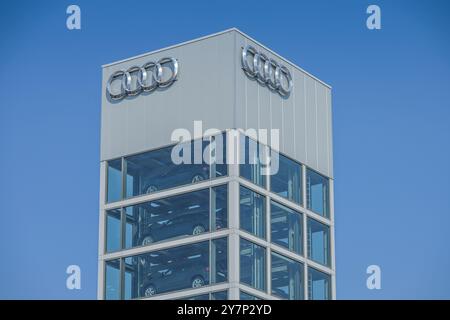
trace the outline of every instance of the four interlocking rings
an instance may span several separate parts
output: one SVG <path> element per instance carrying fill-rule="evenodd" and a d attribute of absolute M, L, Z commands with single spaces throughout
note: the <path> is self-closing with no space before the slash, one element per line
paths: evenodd
<path fill-rule="evenodd" d="M 271 89 L 277 91 L 282 96 L 288 96 L 291 91 L 293 86 L 292 77 L 288 69 L 284 66 L 279 64 L 274 60 L 269 58 L 264 54 L 258 51 L 253 47 L 247 44 L 242 51 L 242 67 L 244 71 L 249 77 L 254 78 L 259 82 L 266 85 Z M 253 56 L 252 63 L 249 64 L 248 57 Z"/>
<path fill-rule="evenodd" d="M 121 70 L 117 71 L 111 75 L 107 83 L 107 87 L 106 89 L 109 96 L 112 100 L 120 100 L 128 96 L 134 96 L 139 94 L 142 92 L 150 92 L 159 87 L 163 88 L 171 85 L 177 78 L 179 66 L 177 59 L 167 57 L 161 59 L 156 62 L 148 62 L 141 66 L 133 66 L 125 71 Z M 113 81 L 121 81 L 120 87 L 120 91 L 113 92 L 112 85 Z M 171 66 L 171 76 L 164 75 L 163 68 L 164 64 Z M 133 87 L 132 75 L 137 73 L 137 80 L 135 85 Z"/>

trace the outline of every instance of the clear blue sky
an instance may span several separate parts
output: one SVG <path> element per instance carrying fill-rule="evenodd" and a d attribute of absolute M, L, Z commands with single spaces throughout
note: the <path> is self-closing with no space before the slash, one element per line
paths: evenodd
<path fill-rule="evenodd" d="M 3 2 L 0 21 L 0 201 L 0 298 L 31 298 L 92 299 L 96 298 L 101 80 L 101 65 L 235 26 L 333 86 L 337 285 L 337 296 L 342 299 L 423 298 L 450 298 L 450 2 L 444 1 L 173 1 L 163 4 L 159 1 L 75 1 L 82 9 L 82 31 L 66 30 L 66 11 L 69 1 L 18 1 Z M 68 291 L 65 286 L 65 269 L 71 263 L 82 267 L 82 291 Z M 378 4 L 382 11 L 382 31 L 370 31 L 365 27 L 366 9 L 369 4 Z M 382 290 L 366 290 L 366 266 L 377 263 L 382 269 Z"/>

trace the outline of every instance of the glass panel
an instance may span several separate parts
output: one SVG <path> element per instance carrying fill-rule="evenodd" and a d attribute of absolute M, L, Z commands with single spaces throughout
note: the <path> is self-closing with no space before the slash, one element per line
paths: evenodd
<path fill-rule="evenodd" d="M 266 187 L 266 175 L 263 174 L 263 163 L 265 163 L 264 157 L 266 156 L 265 152 L 267 148 L 265 148 L 254 140 L 247 137 L 243 135 L 240 135 L 240 176 L 264 188 Z"/>
<path fill-rule="evenodd" d="M 265 197 L 244 187 L 240 186 L 240 228 L 257 236 L 261 238 L 265 239 L 266 234 L 265 233 L 266 226 L 265 215 L 266 208 L 265 203 Z"/>
<path fill-rule="evenodd" d="M 132 286 L 133 290 L 132 296 L 143 297 L 148 297 L 156 294 L 190 288 L 196 288 L 209 284 L 209 241 L 177 247 L 132 257 L 133 278 L 135 282 Z"/>
<path fill-rule="evenodd" d="M 330 265 L 330 254 L 329 250 L 330 244 L 329 227 L 313 219 L 308 218 L 308 258 L 324 265 Z"/>
<path fill-rule="evenodd" d="M 211 163 L 211 178 L 220 177 L 226 176 L 228 171 L 226 159 L 226 133 L 215 136 L 211 138 L 211 151 L 212 149 L 211 156 L 212 156 Z"/>
<path fill-rule="evenodd" d="M 307 171 L 307 208 L 325 217 L 329 217 L 329 182 L 327 178 L 309 169 Z"/>
<path fill-rule="evenodd" d="M 197 140 L 186 143 L 132 156 L 125 158 L 126 164 L 126 196 L 127 198 L 179 186 L 198 182 L 209 179 L 209 165 L 203 160 L 203 150 L 210 143 Z M 172 159 L 172 152 L 174 156 L 174 160 L 182 162 L 177 164 Z"/>
<path fill-rule="evenodd" d="M 121 210 L 119 209 L 111 210 L 106 212 L 106 252 L 111 252 L 116 251 L 121 249 Z"/>
<path fill-rule="evenodd" d="M 209 189 L 205 189 L 197 191 L 131 206 L 125 208 L 127 221 L 126 234 L 126 242 L 127 248 L 143 245 L 148 245 L 157 242 L 180 237 L 200 234 L 209 231 Z"/>
<path fill-rule="evenodd" d="M 228 300 L 228 291 L 218 291 L 220 292 L 215 292 L 211 294 L 211 300 Z"/>
<path fill-rule="evenodd" d="M 227 225 L 228 219 L 228 185 L 224 185 L 216 187 L 211 189 L 211 212 L 212 230 L 218 230 L 222 229 L 227 228 L 228 224 Z"/>
<path fill-rule="evenodd" d="M 139 245 L 137 241 L 135 243 L 138 232 L 138 228 L 139 224 L 135 223 L 135 219 L 133 215 L 134 214 L 127 214 L 132 212 L 133 210 L 129 208 L 125 208 L 125 216 L 126 220 L 125 227 L 125 249 L 128 249 L 134 247 L 135 245 Z"/>
<path fill-rule="evenodd" d="M 295 300 L 304 300 L 303 273 L 303 266 L 301 263 L 274 253 L 271 254 L 271 262 L 272 294 L 284 299 Z"/>
<path fill-rule="evenodd" d="M 108 169 L 107 172 L 107 203 L 111 202 L 118 201 L 122 199 L 122 164 L 121 166 L 122 160 L 117 158 L 116 160 L 112 160 L 107 162 Z"/>
<path fill-rule="evenodd" d="M 204 295 L 199 295 L 195 296 L 187 297 L 176 299 L 174 300 L 201 300 L 199 301 L 205 300 L 209 300 L 209 294 L 202 294 Z"/>
<path fill-rule="evenodd" d="M 302 184 L 301 180 L 302 174 L 302 169 L 300 164 L 282 155 L 279 155 L 279 168 L 277 173 L 271 176 L 271 180 L 270 185 L 271 191 L 298 204 L 302 204 L 302 193 L 301 188 Z"/>
<path fill-rule="evenodd" d="M 120 259 L 115 260 L 106 262 L 105 271 L 105 300 L 120 300 Z"/>
<path fill-rule="evenodd" d="M 136 298 L 138 297 L 136 293 L 137 292 L 136 283 L 137 282 L 136 275 L 134 271 L 133 263 L 133 259 L 130 257 L 128 257 L 124 259 L 125 265 L 125 272 L 124 289 L 125 291 L 124 296 L 127 300 Z"/>
<path fill-rule="evenodd" d="M 133 273 L 127 272 L 126 270 L 125 275 L 125 284 L 124 282 L 125 288 L 125 292 L 124 296 L 125 300 L 129 300 L 132 299 L 132 295 Z"/>
<path fill-rule="evenodd" d="M 302 214 L 298 212 L 272 201 L 271 204 L 271 242 L 279 245 L 299 254 L 303 254 L 303 245 L 302 241 L 303 237 L 303 231 Z"/>
<path fill-rule="evenodd" d="M 228 238 L 222 238 L 216 239 L 211 241 L 211 259 L 210 263 L 211 267 L 211 283 L 218 283 L 227 281 L 228 275 Z"/>
<path fill-rule="evenodd" d="M 213 240 L 177 247 L 125 258 L 125 280 L 124 287 L 126 299 L 131 299 L 151 296 L 161 293 L 191 288 L 197 288 L 209 284 L 211 279 L 211 283 L 218 283 L 227 280 L 227 275 L 228 271 L 227 262 L 228 253 L 227 248 L 227 237 Z M 210 255 L 210 245 L 212 254 Z"/>
<path fill-rule="evenodd" d="M 247 293 L 243 291 L 240 291 L 240 300 L 261 300 L 261 299 L 257 297 Z"/>
<path fill-rule="evenodd" d="M 248 241 L 241 238 L 240 241 L 240 281 L 243 283 L 260 290 L 265 291 L 266 289 L 266 249 L 260 246 Z"/>
<path fill-rule="evenodd" d="M 331 281 L 330 276 L 324 273 L 312 268 L 308 268 L 308 298 L 311 300 L 327 300 L 331 299 Z"/>

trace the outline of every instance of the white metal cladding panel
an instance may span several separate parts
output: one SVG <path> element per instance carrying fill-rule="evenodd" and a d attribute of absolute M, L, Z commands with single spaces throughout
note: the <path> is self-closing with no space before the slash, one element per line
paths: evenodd
<path fill-rule="evenodd" d="M 193 132 L 193 120 L 203 120 L 204 129 L 209 128 L 227 129 L 233 127 L 234 83 L 233 33 L 229 32 L 217 36 L 175 47 L 152 54 L 104 67 L 103 74 L 101 159 L 106 160 L 159 147 L 171 143 L 171 135 L 174 129 L 185 128 Z M 149 94 L 142 93 L 138 96 L 111 103 L 106 97 L 104 88 L 110 75 L 117 70 L 126 69 L 133 65 L 141 65 L 148 61 L 154 61 L 167 56 L 177 58 L 180 66 L 178 79 L 173 85 L 165 89 L 155 91 Z"/>
<path fill-rule="evenodd" d="M 333 127 L 332 123 L 333 123 L 332 119 L 333 119 L 331 91 L 329 88 L 326 88 L 326 92 L 327 112 L 328 116 L 327 120 L 327 124 L 328 132 L 327 130 L 328 140 L 328 155 L 329 173 L 330 177 L 334 177 L 333 164 Z"/>
<path fill-rule="evenodd" d="M 315 82 L 312 78 L 307 76 L 305 79 L 306 110 L 306 137 L 307 149 L 306 147 L 307 164 L 318 170 L 317 159 L 317 142 L 316 109 L 316 92 Z"/>
<path fill-rule="evenodd" d="M 295 129 L 295 158 L 299 161 L 305 164 L 307 163 L 306 148 L 307 143 L 306 132 L 306 97 L 304 89 L 306 78 L 307 76 L 300 72 L 295 72 L 293 75 L 294 87 L 298 89 L 293 91 L 292 95 L 292 99 L 295 100 L 295 115 L 293 120 Z"/>
<path fill-rule="evenodd" d="M 288 137 L 285 138 L 283 134 L 283 119 L 282 98 L 276 93 L 271 93 L 271 113 L 262 115 L 262 116 L 266 117 L 270 117 L 272 120 L 270 129 L 278 129 L 280 137 L 280 150 L 284 152 L 283 144 L 290 143 L 290 138 Z M 269 91 L 270 90 L 266 87 L 262 87 L 261 90 Z"/>
<path fill-rule="evenodd" d="M 246 111 L 245 128 L 259 128 L 259 103 L 257 98 L 254 97 L 258 97 L 259 86 L 256 81 L 247 81 L 246 86 Z M 237 107 L 239 111 L 237 112 L 241 112 L 239 104 Z"/>
<path fill-rule="evenodd" d="M 284 138 L 282 141 L 281 146 L 286 154 L 292 155 L 292 157 L 297 159 L 296 146 L 298 137 L 296 135 L 296 129 L 295 116 L 296 107 L 294 104 L 295 97 L 295 93 L 293 92 L 289 99 L 281 99 L 282 104 L 281 108 L 282 112 L 282 135 Z"/>
<path fill-rule="evenodd" d="M 316 101 L 317 111 L 316 109 L 317 117 L 316 121 L 317 127 L 317 155 L 318 167 L 317 167 L 320 172 L 329 172 L 328 154 L 329 150 L 328 145 L 328 135 L 327 120 L 329 116 L 326 103 L 326 88 L 321 84 L 316 82 Z"/>
<path fill-rule="evenodd" d="M 267 116 L 271 114 L 271 100 L 272 93 L 266 88 L 260 86 L 262 85 L 257 84 L 258 88 L 258 96 L 259 114 L 258 112 L 259 119 L 258 123 L 260 128 L 271 128 L 271 122 L 272 118 Z"/>
<path fill-rule="evenodd" d="M 236 107 L 237 117 L 236 127 L 244 129 L 269 129 L 276 128 L 280 129 L 280 148 L 281 146 L 281 141 L 284 141 L 282 128 L 283 118 L 281 96 L 267 87 L 262 85 L 255 80 L 248 78 L 242 70 L 241 57 L 242 48 L 246 45 L 250 44 L 265 54 L 269 57 L 275 58 L 275 56 L 257 44 L 238 33 L 236 36 L 235 56 L 236 62 L 236 97 L 237 105 Z"/>
<path fill-rule="evenodd" d="M 236 86 L 236 126 L 245 129 L 251 128 L 260 129 L 280 129 L 280 150 L 287 155 L 332 178 L 331 133 L 331 100 L 330 89 L 314 78 L 240 33 L 237 32 L 235 50 Z M 290 71 L 293 77 L 294 87 L 289 97 L 285 98 L 246 76 L 242 69 L 240 58 L 242 48 L 248 43 L 271 58 L 285 65 Z"/>

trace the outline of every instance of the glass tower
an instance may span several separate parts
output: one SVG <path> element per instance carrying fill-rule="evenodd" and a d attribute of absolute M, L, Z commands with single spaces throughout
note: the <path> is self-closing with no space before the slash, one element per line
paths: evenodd
<path fill-rule="evenodd" d="M 279 56 L 235 28 L 220 33 L 103 67 L 102 130 L 100 175 L 98 299 L 162 299 L 225 300 L 290 299 L 335 299 L 334 223 L 330 87 Z M 249 78 L 240 65 L 242 49 L 249 43 L 262 53 L 273 63 L 283 64 L 292 74 L 292 93 L 282 96 L 260 81 Z M 129 89 L 144 79 L 139 78 L 139 66 L 144 66 L 149 73 L 155 64 L 147 61 L 174 62 L 178 62 L 176 78 L 172 84 L 145 93 Z M 203 120 L 205 129 L 218 128 L 214 133 L 194 134 L 181 144 L 171 141 L 171 134 L 178 128 L 191 129 L 195 120 Z M 250 133 L 250 128 L 280 130 L 280 143 L 277 147 Z M 129 94 L 121 100 L 111 100 L 106 90 L 116 90 L 118 95 L 124 82 Z M 276 170 L 267 170 L 267 166 L 276 159 Z M 164 80 L 165 65 L 157 75 Z M 173 160 L 175 155 L 183 159 L 182 163 Z M 220 57 L 221 64 L 214 64 L 215 57 Z M 130 76 L 126 82 L 114 80 Z"/>

